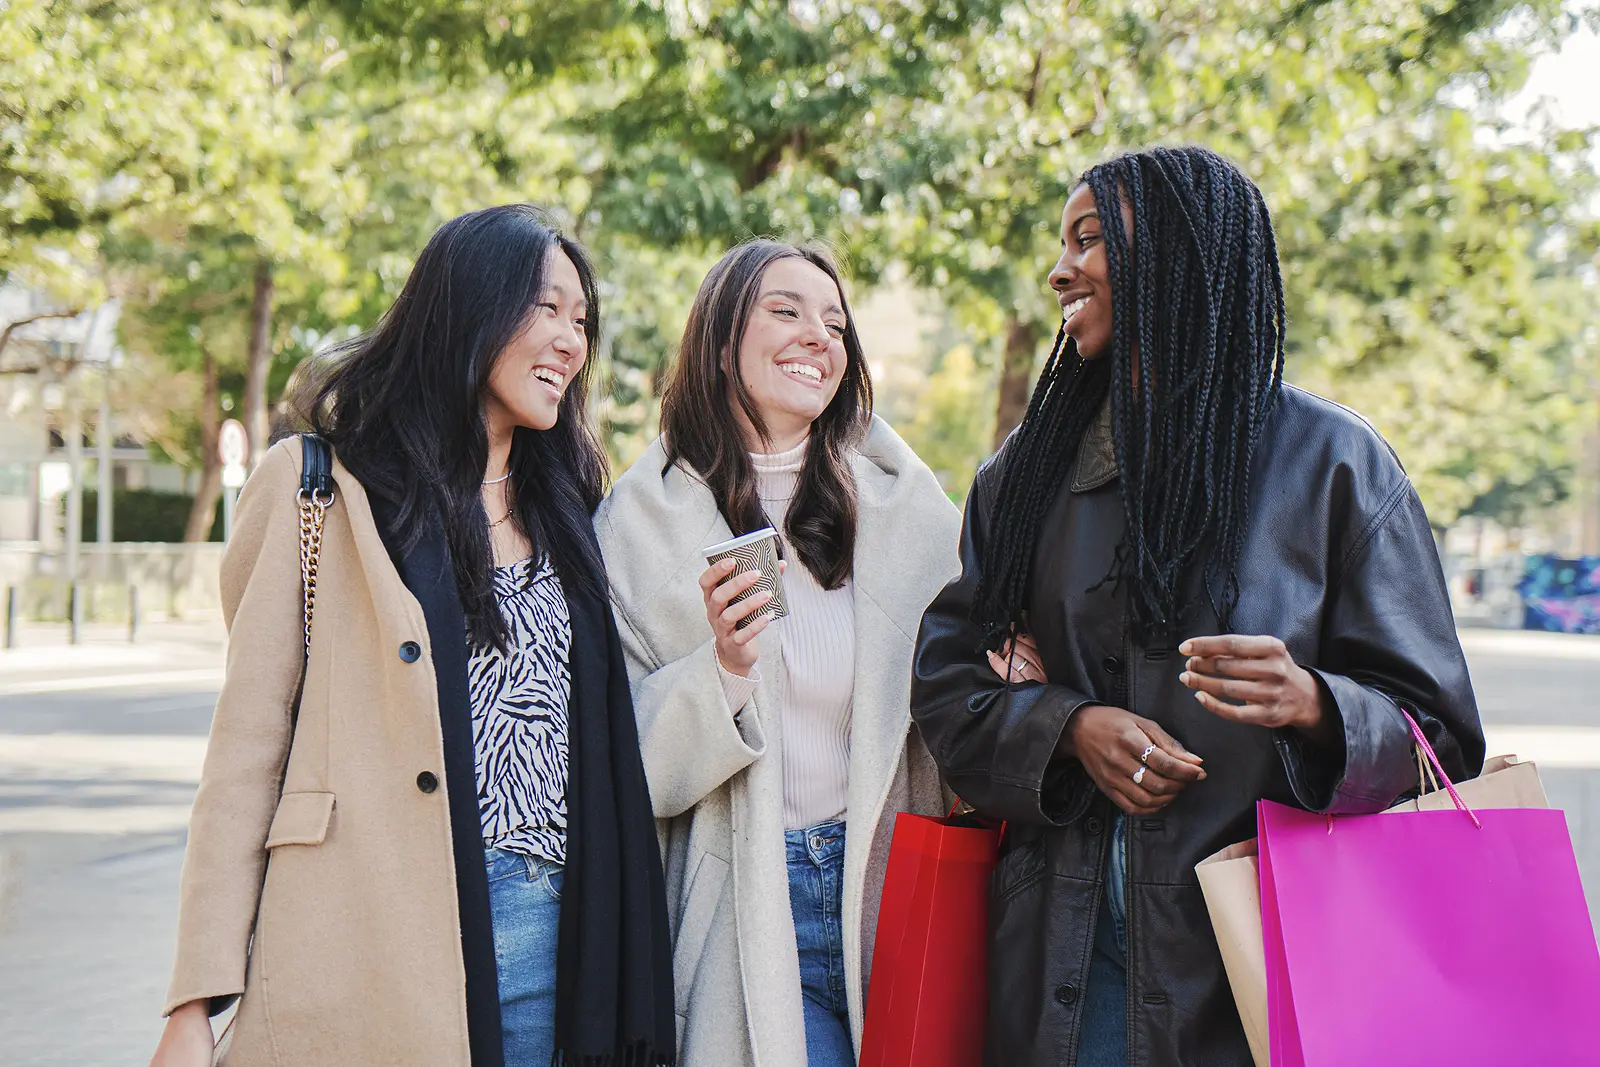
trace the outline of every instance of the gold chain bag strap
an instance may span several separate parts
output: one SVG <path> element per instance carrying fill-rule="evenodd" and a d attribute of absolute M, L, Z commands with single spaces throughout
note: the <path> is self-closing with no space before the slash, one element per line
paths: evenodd
<path fill-rule="evenodd" d="M 297 492 L 299 535 L 299 558 L 302 581 L 304 652 L 301 682 L 303 687 L 305 665 L 309 656 L 323 528 L 327 512 L 334 500 L 331 448 L 324 438 L 305 433 L 301 436 L 303 455 L 301 484 Z M 235 1017 L 230 1019 L 215 1042 L 212 1059 L 213 1067 L 221 1067 L 231 1047 Z M 293 718 L 297 721 L 300 695 L 297 690 L 292 707 Z"/>
<path fill-rule="evenodd" d="M 328 508 L 334 501 L 331 449 L 325 439 L 312 434 L 303 434 L 301 438 L 303 450 L 302 479 L 297 495 L 299 522 L 299 549 L 303 594 L 303 620 L 305 656 L 309 657 L 323 527 Z"/>

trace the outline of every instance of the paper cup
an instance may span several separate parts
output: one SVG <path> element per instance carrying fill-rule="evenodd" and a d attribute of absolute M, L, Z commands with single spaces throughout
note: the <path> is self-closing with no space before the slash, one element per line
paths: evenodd
<path fill-rule="evenodd" d="M 780 619 L 788 615 L 779 562 L 777 531 L 769 527 L 702 549 L 709 566 L 726 559 L 733 559 L 735 566 L 728 579 L 748 571 L 758 571 L 762 576 L 755 584 L 732 600 L 729 604 L 736 604 L 761 592 L 772 592 L 772 599 L 765 607 L 739 621 L 735 628 L 742 629 L 765 617 Z"/>

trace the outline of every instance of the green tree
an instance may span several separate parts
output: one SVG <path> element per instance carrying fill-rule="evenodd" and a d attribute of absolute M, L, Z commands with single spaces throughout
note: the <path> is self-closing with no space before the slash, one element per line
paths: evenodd
<path fill-rule="evenodd" d="M 887 6 L 844 0 L 666 3 L 655 0 L 382 0 L 200 5 L 197 0 L 14 0 L 0 29 L 0 115 L 17 137 L 0 138 L 0 266 L 79 305 L 116 286 L 128 305 L 129 334 L 203 383 L 208 351 L 217 381 L 239 374 L 253 422 L 288 369 L 314 347 L 369 324 L 393 296 L 427 234 L 448 216 L 489 203 L 526 198 L 554 206 L 602 260 L 607 323 L 601 410 L 617 458 L 631 459 L 653 432 L 663 374 L 696 283 L 725 246 L 752 234 L 832 238 L 865 283 L 903 263 L 972 343 L 944 345 L 908 429 L 958 488 L 980 456 L 1017 421 L 1056 314 L 1043 277 L 1055 254 L 1057 213 L 1078 173 L 1110 152 L 1155 141 L 1200 140 L 1237 159 L 1263 187 L 1277 219 L 1290 309 L 1290 377 L 1364 410 L 1396 444 L 1439 522 L 1466 510 L 1507 514 L 1562 495 L 1571 481 L 1577 427 L 1593 423 L 1595 187 L 1589 137 L 1536 129 L 1515 140 L 1494 126 L 1494 108 L 1525 81 L 1530 56 L 1574 28 L 1559 1 L 1200 0 L 907 0 Z"/>
<path fill-rule="evenodd" d="M 573 160 L 567 146 L 541 137 L 562 94 L 508 94 L 502 78 L 454 78 L 455 65 L 425 56 L 388 70 L 389 43 L 353 44 L 337 11 L 276 5 L 202 4 L 186 0 L 141 4 L 36 3 L 5 24 L 6 42 L 25 62 L 11 70 L 0 103 L 29 135 L 0 160 L 7 191 L 0 265 L 21 281 L 90 301 L 114 283 L 126 306 L 124 334 L 137 350 L 199 380 L 200 410 L 177 409 L 158 437 L 204 473 L 190 533 L 206 529 L 216 496 L 215 430 L 226 377 L 241 376 L 237 407 L 258 455 L 266 443 L 269 403 L 295 363 L 316 345 L 371 323 L 397 291 L 418 248 L 441 221 L 470 208 L 512 199 L 558 200 Z"/>
<path fill-rule="evenodd" d="M 927 285 L 946 293 L 1000 358 L 996 444 L 1021 417 L 1044 340 L 1056 329 L 1043 275 L 1054 258 L 1059 210 L 1078 173 L 1113 151 L 1159 141 L 1200 141 L 1238 160 L 1263 188 L 1276 216 L 1290 308 L 1290 376 L 1365 410 L 1400 448 L 1436 518 L 1447 522 L 1489 484 L 1547 486 L 1565 461 L 1539 452 L 1537 440 L 1566 433 L 1585 405 L 1571 396 L 1586 354 L 1571 343 L 1583 313 L 1550 316 L 1552 294 L 1565 290 L 1569 308 L 1595 307 L 1594 286 L 1577 284 L 1578 269 L 1593 251 L 1589 138 L 1536 131 L 1530 142 L 1493 144 L 1492 108 L 1523 83 L 1530 53 L 1570 32 L 1573 19 L 1557 4 L 1477 3 L 1430 6 L 1383 2 L 1158 4 L 1132 1 L 1094 5 L 1016 3 L 944 73 L 937 95 L 909 102 L 879 154 L 884 207 L 863 223 Z"/>

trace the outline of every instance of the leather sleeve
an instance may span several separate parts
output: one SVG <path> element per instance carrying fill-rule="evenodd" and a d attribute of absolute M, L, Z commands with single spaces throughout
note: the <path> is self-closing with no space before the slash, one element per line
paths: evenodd
<path fill-rule="evenodd" d="M 970 619 L 982 558 L 986 519 L 992 507 L 992 463 L 981 470 L 969 498 L 960 541 L 961 573 L 936 597 L 923 616 L 914 655 L 911 697 L 911 714 L 948 784 L 961 798 L 988 815 L 1023 824 L 1065 825 L 1084 815 L 1096 789 L 1079 761 L 1056 759 L 1057 744 L 1070 715 L 1091 700 L 1087 695 L 1056 684 L 1025 683 L 1008 685 L 997 676 L 987 661 L 979 628 Z"/>
<path fill-rule="evenodd" d="M 1383 810 L 1418 784 L 1412 737 L 1400 711 L 1402 707 L 1418 721 L 1452 780 L 1465 780 L 1480 773 L 1485 751 L 1482 727 L 1455 626 L 1436 546 L 1423 507 L 1407 480 L 1392 491 L 1353 542 L 1347 558 L 1330 579 L 1318 660 L 1311 666 L 1336 708 L 1343 729 L 1340 750 L 1317 750 L 1291 730 L 1279 731 L 1278 747 L 1298 801 L 1311 811 L 1334 813 L 1369 813 Z"/>

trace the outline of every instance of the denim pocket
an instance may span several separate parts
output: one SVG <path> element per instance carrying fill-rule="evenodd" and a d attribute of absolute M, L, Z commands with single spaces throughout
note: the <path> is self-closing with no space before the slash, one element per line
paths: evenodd
<path fill-rule="evenodd" d="M 553 900 L 560 901 L 564 884 L 564 866 L 546 860 L 538 860 L 544 885 Z"/>

